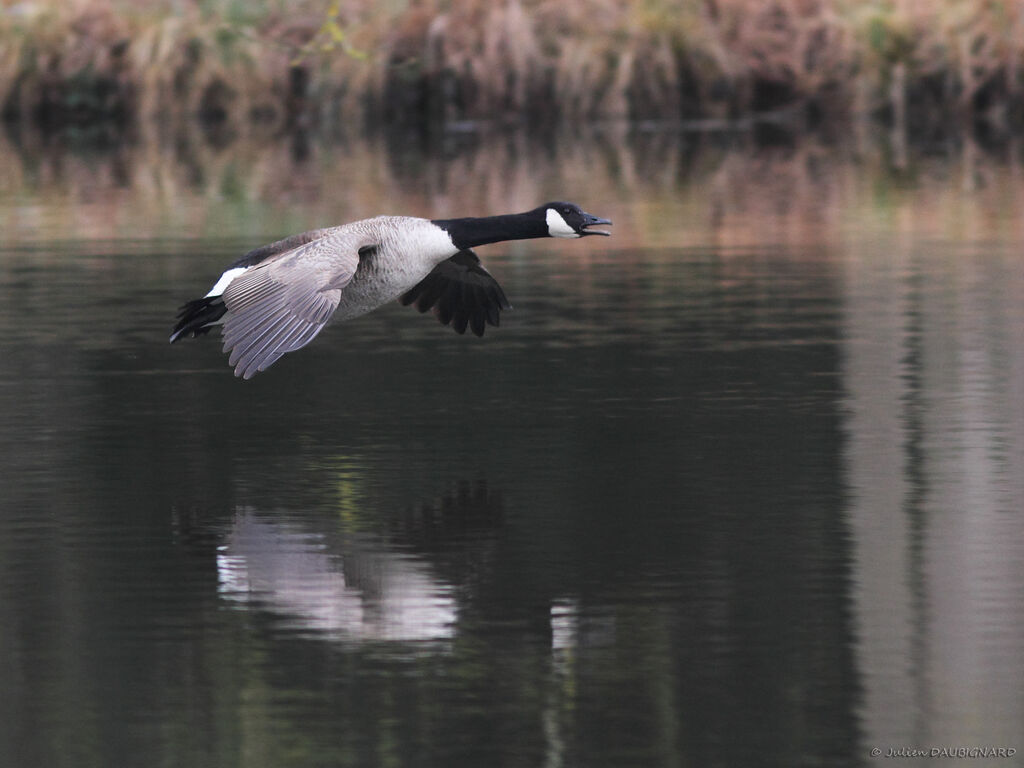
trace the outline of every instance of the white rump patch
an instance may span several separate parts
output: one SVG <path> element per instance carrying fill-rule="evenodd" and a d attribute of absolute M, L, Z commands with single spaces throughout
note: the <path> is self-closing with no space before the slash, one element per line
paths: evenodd
<path fill-rule="evenodd" d="M 247 271 L 250 267 L 237 267 L 226 270 L 205 297 L 220 296 L 231 282 L 237 277 Z"/>
<path fill-rule="evenodd" d="M 549 233 L 551 237 L 574 238 L 580 237 L 579 233 L 572 229 L 561 215 L 554 208 L 548 208 L 546 212 L 546 221 Z"/>

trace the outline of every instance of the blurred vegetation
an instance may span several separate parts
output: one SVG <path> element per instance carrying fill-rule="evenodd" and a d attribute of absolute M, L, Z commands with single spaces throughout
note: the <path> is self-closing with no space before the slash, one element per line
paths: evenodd
<path fill-rule="evenodd" d="M 47 126 L 98 121 L 198 120 L 234 126 L 338 125 L 377 117 L 388 121 L 501 119 L 516 121 L 625 118 L 636 120 L 732 120 L 756 114 L 789 112 L 815 120 L 841 120 L 855 112 L 924 126 L 978 120 L 1003 129 L 1024 114 L 1024 0 L 600 0 L 386 0 L 253 0 L 2 0 L 0 7 L 0 109 L 6 120 Z"/>
<path fill-rule="evenodd" d="M 1019 139 L 985 145 L 968 136 L 952 136 L 944 142 L 898 149 L 885 128 L 831 137 L 820 131 L 807 136 L 772 126 L 729 132 L 636 129 L 617 125 L 594 128 L 570 126 L 548 134 L 503 130 L 445 134 L 441 139 L 410 140 L 407 134 L 312 139 L 297 131 L 286 142 L 270 134 L 225 142 L 196 125 L 164 142 L 144 134 L 127 141 L 97 142 L 86 132 L 79 144 L 71 131 L 50 138 L 37 131 L 0 132 L 0 245 L 11 246 L 53 239 L 89 242 L 99 239 L 238 238 L 237 251 L 291 233 L 384 213 L 443 217 L 533 208 L 539 201 L 571 197 L 615 221 L 614 236 L 558 253 L 559 265 L 583 268 L 626 243 L 645 249 L 716 246 L 727 248 L 779 243 L 832 247 L 867 228 L 923 238 L 1024 243 L 1024 145 Z M 491 246 L 496 253 L 517 253 L 514 243 Z"/>

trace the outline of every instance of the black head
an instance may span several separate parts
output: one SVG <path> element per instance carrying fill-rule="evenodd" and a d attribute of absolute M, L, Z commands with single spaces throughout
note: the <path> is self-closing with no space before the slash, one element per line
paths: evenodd
<path fill-rule="evenodd" d="M 611 233 L 600 230 L 588 230 L 587 227 L 600 224 L 611 225 L 612 221 L 584 212 L 577 204 L 556 201 L 548 203 L 538 208 L 536 212 L 544 217 L 549 236 L 554 237 L 574 238 L 589 235 L 600 235 L 607 236 Z"/>
<path fill-rule="evenodd" d="M 597 224 L 611 225 L 611 221 L 586 213 L 575 204 L 564 202 L 551 202 L 527 212 L 483 217 L 472 217 L 456 219 L 436 219 L 431 222 L 449 234 L 454 244 L 460 251 L 491 243 L 506 241 L 548 237 L 578 238 L 587 235 L 606 235 L 610 233 L 598 230 L 590 231 L 588 227 Z"/>

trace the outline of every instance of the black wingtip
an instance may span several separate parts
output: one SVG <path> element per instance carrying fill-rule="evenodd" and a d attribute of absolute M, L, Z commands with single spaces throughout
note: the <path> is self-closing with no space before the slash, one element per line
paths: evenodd
<path fill-rule="evenodd" d="M 180 308 L 177 321 L 168 342 L 172 344 L 183 338 L 196 338 L 209 332 L 226 312 L 227 308 L 220 296 L 213 296 L 189 301 Z"/>

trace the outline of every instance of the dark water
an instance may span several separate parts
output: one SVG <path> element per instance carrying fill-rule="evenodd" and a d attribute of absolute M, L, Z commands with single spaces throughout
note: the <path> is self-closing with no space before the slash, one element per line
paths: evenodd
<path fill-rule="evenodd" d="M 871 765 L 870 749 L 992 747 L 1019 750 L 1012 758 L 969 760 L 972 765 L 1019 765 L 1024 709 L 1024 266 L 1013 238 L 914 239 L 872 229 L 834 243 L 704 244 L 636 244 L 628 215 L 607 247 L 542 242 L 493 251 L 487 262 L 516 307 L 486 339 L 464 338 L 398 305 L 325 331 L 313 345 L 245 384 L 233 378 L 216 340 L 166 344 L 176 305 L 202 290 L 253 238 L 37 239 L 0 249 L 0 748 L 15 766 L 489 766 Z"/>

